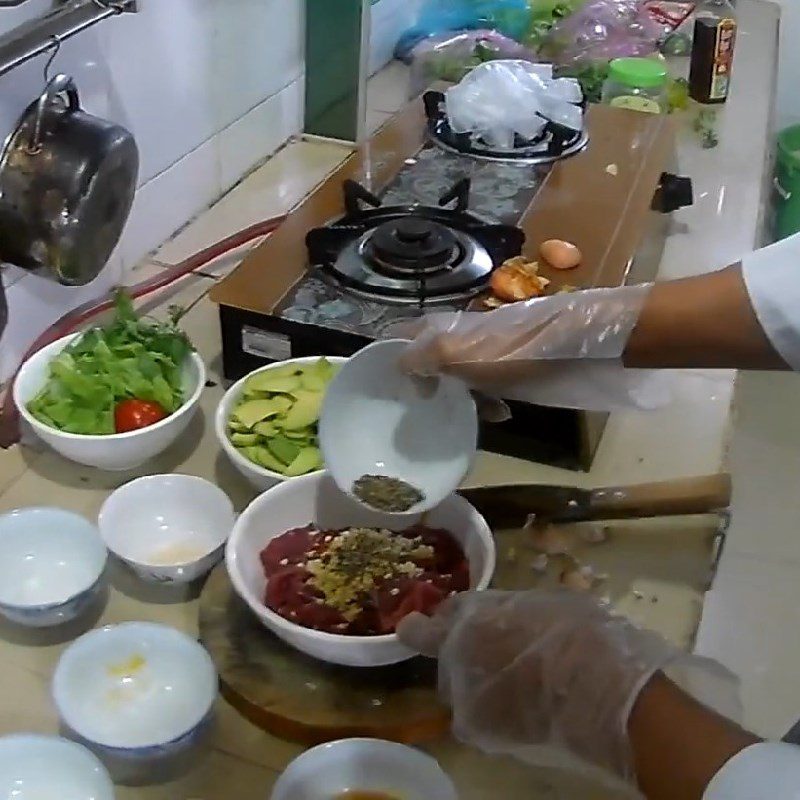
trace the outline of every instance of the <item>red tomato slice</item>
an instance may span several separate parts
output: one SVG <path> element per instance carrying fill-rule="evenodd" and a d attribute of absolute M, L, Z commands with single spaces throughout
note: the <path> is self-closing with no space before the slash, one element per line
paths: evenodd
<path fill-rule="evenodd" d="M 114 415 L 115 421 L 115 429 L 117 433 L 129 432 L 150 426 L 162 420 L 168 416 L 166 410 L 158 403 L 131 398 L 117 404 Z"/>

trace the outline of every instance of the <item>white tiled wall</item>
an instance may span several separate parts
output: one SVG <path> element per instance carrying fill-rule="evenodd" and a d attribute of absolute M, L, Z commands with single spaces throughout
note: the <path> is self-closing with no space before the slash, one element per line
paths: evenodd
<path fill-rule="evenodd" d="M 382 68 L 392 59 L 395 46 L 404 32 L 412 27 L 417 17 L 422 0 L 379 0 L 372 6 L 371 23 L 369 74 L 373 74 Z"/>
<path fill-rule="evenodd" d="M 30 341 L 61 314 L 124 280 L 125 273 L 184 223 L 216 199 L 292 135 L 302 130 L 304 11 L 303 0 L 140 0 L 141 11 L 104 22 L 63 44 L 53 69 L 74 75 L 86 109 L 127 126 L 135 135 L 141 152 L 140 188 L 122 241 L 102 274 L 90 286 L 74 289 L 52 285 L 12 267 L 2 269 L 10 307 L 9 325 L 0 343 L 0 382 L 7 376 Z M 0 78 L 0 139 L 6 136 L 21 112 L 42 88 L 42 57 Z M 0 34 L 52 7 L 52 0 L 30 0 L 21 8 L 0 10 Z"/>

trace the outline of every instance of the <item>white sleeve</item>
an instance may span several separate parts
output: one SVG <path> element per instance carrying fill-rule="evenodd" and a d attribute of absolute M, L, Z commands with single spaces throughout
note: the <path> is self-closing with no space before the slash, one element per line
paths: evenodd
<path fill-rule="evenodd" d="M 746 256 L 743 260 L 743 277 L 759 322 L 777 351 L 794 370 L 800 371 L 800 233 Z"/>
<path fill-rule="evenodd" d="M 703 800 L 800 800 L 800 747 L 794 745 L 781 743 L 759 743 L 746 748 L 731 759 L 716 775 L 706 789 Z"/>

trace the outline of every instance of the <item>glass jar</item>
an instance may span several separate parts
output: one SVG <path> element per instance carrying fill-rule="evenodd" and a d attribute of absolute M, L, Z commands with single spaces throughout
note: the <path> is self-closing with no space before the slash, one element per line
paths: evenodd
<path fill-rule="evenodd" d="M 602 103 L 615 107 L 649 113 L 665 113 L 668 109 L 667 91 L 668 75 L 667 70 L 663 63 L 655 59 L 630 57 L 616 59 L 611 62 L 608 77 L 603 88 Z"/>

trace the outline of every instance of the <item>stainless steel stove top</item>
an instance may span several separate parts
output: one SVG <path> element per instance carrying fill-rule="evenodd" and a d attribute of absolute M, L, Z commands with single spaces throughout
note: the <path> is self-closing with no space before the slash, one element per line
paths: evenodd
<path fill-rule="evenodd" d="M 441 268 L 433 270 L 420 270 L 419 274 L 424 284 L 425 293 L 436 298 L 438 303 L 449 300 L 457 301 L 476 294 L 481 291 L 494 266 L 492 258 L 486 248 L 468 234 L 461 231 L 453 231 L 454 245 L 450 250 L 448 263 Z M 368 252 L 372 232 L 367 232 L 345 247 L 333 266 L 333 271 L 347 284 L 348 290 L 359 296 L 386 302 L 387 297 L 397 298 L 395 302 L 418 303 L 418 298 L 408 292 L 409 278 L 415 278 L 414 273 L 404 274 L 391 267 L 382 268 Z"/>
<path fill-rule="evenodd" d="M 413 203 L 436 206 L 443 192 L 461 179 L 470 179 L 469 208 L 471 212 L 505 224 L 516 225 L 536 194 L 549 170 L 548 166 L 504 163 L 476 160 L 459 153 L 444 151 L 432 143 L 422 148 L 416 157 L 408 160 L 405 167 L 387 187 L 381 198 L 386 205 L 403 205 Z"/>
<path fill-rule="evenodd" d="M 551 167 L 541 165 L 511 164 L 475 160 L 460 154 L 447 152 L 429 142 L 413 157 L 408 159 L 405 165 L 379 196 L 384 206 L 437 206 L 443 194 L 460 180 L 469 179 L 468 212 L 489 222 L 516 225 L 533 200 Z M 418 317 L 425 310 L 412 298 L 403 304 L 380 295 L 380 289 L 396 287 L 398 278 L 373 273 L 368 276 L 362 255 L 366 237 L 362 234 L 344 249 L 335 267 L 347 276 L 359 280 L 369 277 L 378 291 L 344 286 L 333 277 L 330 270 L 312 267 L 307 276 L 294 287 L 278 307 L 277 315 L 288 320 L 376 338 L 388 335 L 398 322 Z M 491 259 L 481 246 L 462 239 L 461 246 L 469 248 L 475 263 L 468 268 L 472 289 L 447 295 L 446 291 L 434 300 L 437 310 L 462 310 L 481 287 L 472 280 L 485 270 L 487 278 L 492 266 Z M 455 286 L 466 276 L 450 273 L 445 277 Z"/>

